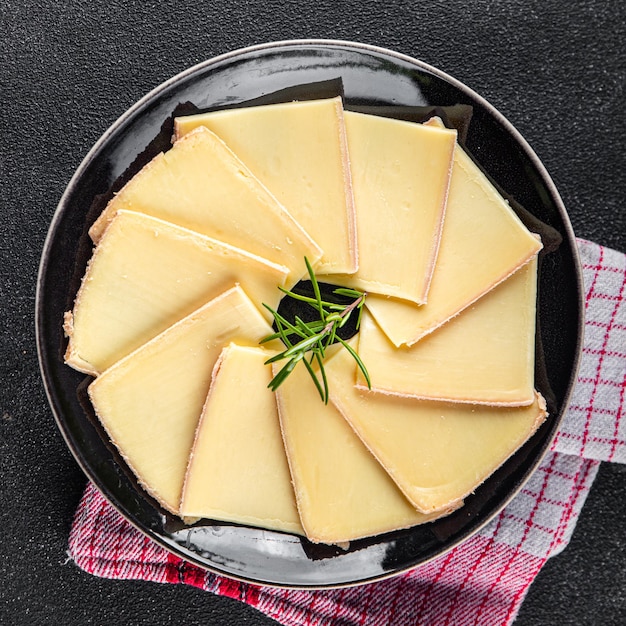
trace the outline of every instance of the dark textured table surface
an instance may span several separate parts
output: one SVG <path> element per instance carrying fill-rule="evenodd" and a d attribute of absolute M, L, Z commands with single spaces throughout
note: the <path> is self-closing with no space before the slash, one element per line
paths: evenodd
<path fill-rule="evenodd" d="M 160 3 L 129 0 L 54 2 L 48 0 L 1 0 L 0 5 L 0 305 L 2 309 L 0 412 L 0 491 L 1 547 L 0 624 L 274 624 L 251 608 L 186 587 L 103 580 L 85 574 L 67 561 L 66 548 L 71 518 L 86 481 L 59 434 L 46 401 L 39 374 L 34 337 L 34 303 L 37 267 L 47 229 L 63 189 L 92 144 L 118 116 L 149 90 L 185 68 L 223 52 L 256 43 L 293 38 L 334 38 L 365 42 L 406 53 L 446 71 L 487 98 L 519 129 L 545 164 L 560 191 L 577 234 L 626 252 L 625 96 L 626 70 L 626 2 L 602 0 L 487 0 L 416 3 L 405 1 L 264 0 Z M 545 566 L 529 593 L 515 624 L 626 624 L 626 467 L 603 465 L 568 548 Z"/>

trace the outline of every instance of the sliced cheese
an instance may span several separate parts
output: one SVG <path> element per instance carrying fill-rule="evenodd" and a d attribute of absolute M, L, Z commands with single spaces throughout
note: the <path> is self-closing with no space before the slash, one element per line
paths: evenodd
<path fill-rule="evenodd" d="M 346 353 L 340 353 L 326 365 L 331 400 L 353 427 L 367 447 L 373 453 L 414 506 L 425 513 L 448 510 L 472 492 L 508 458 L 529 439 L 546 417 L 545 402 L 538 393 L 532 404 L 526 407 L 496 407 L 455 403 L 432 402 L 365 391 L 353 385 L 354 369 L 351 356 Z"/>
<path fill-rule="evenodd" d="M 246 524 L 271 529 L 304 534 L 299 518 L 280 428 L 275 395 L 268 387 L 272 374 L 271 366 L 263 363 L 274 354 L 261 348 L 245 347 L 232 344 L 224 349 L 214 369 L 211 386 L 198 428 L 188 468 L 180 511 L 181 517 L 200 517 Z"/>
<path fill-rule="evenodd" d="M 465 152 L 457 145 L 447 203 L 446 213 L 437 260 L 429 291 L 427 305 L 420 306 L 374 294 L 368 298 L 366 305 L 382 329 L 396 346 L 413 344 L 446 322 L 486 293 L 537 254 L 542 245 L 539 239 L 528 231 L 507 203 Z"/>
<path fill-rule="evenodd" d="M 441 516 L 441 514 L 424 515 L 414 509 L 336 409 L 330 404 L 324 405 L 304 365 L 300 363 L 276 391 L 281 425 L 295 490 L 300 517 L 308 538 L 314 542 L 339 543 L 424 523 Z"/>
<path fill-rule="evenodd" d="M 217 297 L 108 369 L 89 386 L 88 392 L 96 413 L 111 439 L 144 488 L 169 511 L 178 514 L 186 469 L 196 429 L 209 388 L 212 369 L 223 347 L 232 341 L 245 345 L 256 345 L 260 339 L 271 332 L 271 328 L 240 287 L 235 287 Z"/>
<path fill-rule="evenodd" d="M 357 236 L 359 252 L 359 269 L 355 274 L 329 277 L 327 282 L 411 301 L 417 304 L 425 303 L 438 250 L 456 141 L 456 131 L 366 114 L 346 112 L 345 117 L 357 221 Z"/>
<path fill-rule="evenodd" d="M 318 271 L 327 273 L 354 272 L 357 268 L 354 214 L 341 97 L 329 99 L 297 102 L 225 110 L 175 119 L 175 137 L 180 138 L 199 126 L 211 129 L 231 148 L 261 182 L 273 193 L 323 250 Z"/>
<path fill-rule="evenodd" d="M 110 202 L 89 231 L 96 244 L 118 209 L 127 209 L 151 215 L 212 237 L 289 268 L 295 282 L 307 273 L 304 262 L 305 255 L 313 263 L 319 258 L 321 251 L 290 215 L 221 140 L 206 128 L 200 128 L 179 141 L 168 151 L 157 156 L 126 184 Z"/>
<path fill-rule="evenodd" d="M 366 312 L 361 323 L 358 351 L 368 370 L 372 388 L 377 391 L 419 398 L 513 406 L 528 405 L 534 401 L 534 372 L 537 257 L 446 324 L 412 346 L 396 348 Z M 359 385 L 367 386 L 359 370 Z"/>
<path fill-rule="evenodd" d="M 273 319 L 262 302 L 276 309 L 282 295 L 278 286 L 290 287 L 288 269 L 194 232 L 146 215 L 122 210 L 116 214 L 97 245 L 77 295 L 73 311 L 67 315 L 65 326 L 69 339 L 65 362 L 83 372 L 96 375 L 208 301 L 239 283 L 269 322 Z"/>

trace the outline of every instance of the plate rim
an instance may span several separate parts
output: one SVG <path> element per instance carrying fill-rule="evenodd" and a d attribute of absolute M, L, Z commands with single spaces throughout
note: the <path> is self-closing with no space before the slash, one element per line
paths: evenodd
<path fill-rule="evenodd" d="M 436 67 L 409 55 L 376 45 L 339 39 L 307 39 L 278 40 L 239 48 L 208 58 L 185 69 L 154 87 L 127 109 L 109 125 L 87 152 L 73 173 L 60 198 L 50 221 L 42 249 L 38 270 L 35 297 L 35 335 L 40 374 L 50 409 L 66 445 L 85 476 L 124 519 L 143 534 L 177 556 L 210 572 L 242 582 L 283 589 L 302 590 L 325 590 L 352 587 L 388 579 L 421 566 L 445 554 L 478 533 L 500 513 L 520 491 L 536 471 L 550 449 L 570 403 L 582 356 L 584 320 L 584 287 L 581 262 L 573 228 L 562 199 L 548 171 L 527 141 L 506 117 L 485 98 L 457 79 Z M 72 441 L 67 428 L 57 411 L 50 387 L 43 347 L 42 292 L 50 249 L 68 200 L 87 168 L 110 138 L 126 121 L 131 119 L 156 97 L 198 72 L 233 59 L 258 52 L 286 49 L 292 47 L 304 47 L 339 48 L 377 54 L 394 58 L 418 69 L 432 74 L 477 101 L 513 138 L 533 165 L 550 194 L 563 224 L 564 236 L 571 252 L 578 296 L 578 324 L 572 369 L 559 412 L 555 417 L 550 436 L 546 439 L 528 471 L 494 511 L 469 531 L 458 538 L 436 554 L 425 558 L 417 564 L 409 565 L 359 580 L 325 584 L 294 584 L 260 581 L 220 570 L 187 553 L 183 553 L 179 544 L 143 527 L 123 511 L 121 505 L 113 501 L 103 489 Z"/>

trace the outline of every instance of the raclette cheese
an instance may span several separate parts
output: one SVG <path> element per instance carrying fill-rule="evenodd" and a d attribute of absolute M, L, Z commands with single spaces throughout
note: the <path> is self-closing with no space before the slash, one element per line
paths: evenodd
<path fill-rule="evenodd" d="M 347 111 L 345 117 L 357 221 L 357 236 L 359 252 L 359 270 L 351 275 L 320 277 L 322 281 L 406 300 L 419 304 L 425 303 L 438 250 L 456 141 L 456 131 L 404 121 Z"/>
<path fill-rule="evenodd" d="M 412 345 L 459 313 L 535 256 L 542 247 L 539 238 L 529 232 L 484 174 L 461 147 L 456 147 L 445 218 L 439 250 L 426 305 L 418 306 L 404 301 L 372 294 L 365 305 L 394 345 Z"/>
<path fill-rule="evenodd" d="M 497 407 L 456 403 L 431 402 L 361 390 L 353 385 L 354 367 L 349 353 L 341 352 L 328 363 L 327 370 L 332 401 L 410 501 L 419 510 L 425 513 L 444 511 L 456 505 L 472 492 L 530 438 L 546 417 L 545 400 L 537 393 L 532 404 L 525 407 Z"/>
<path fill-rule="evenodd" d="M 431 521 L 442 514 L 424 514 L 415 510 L 332 404 L 324 405 L 320 401 L 318 392 L 303 364 L 299 364 L 276 392 L 281 425 L 302 524 L 309 539 L 315 542 L 339 543 L 370 536 Z M 275 372 L 280 368 L 280 364 L 275 364 Z"/>
<path fill-rule="evenodd" d="M 534 307 L 538 239 L 528 232 L 484 175 L 437 120 L 421 125 L 342 111 L 340 99 L 218 111 L 175 120 L 175 146 L 149 163 L 114 197 L 89 232 L 97 245 L 73 311 L 66 315 L 69 365 L 100 376 L 88 387 L 95 413 L 142 486 L 167 510 L 188 520 L 201 517 L 302 534 L 315 542 L 341 543 L 427 522 L 450 513 L 532 435 L 546 417 L 545 402 L 533 389 Z M 350 353 L 330 347 L 326 368 L 332 402 L 324 406 L 304 365 L 300 363 L 274 394 L 266 385 L 283 364 L 264 365 L 270 352 L 256 344 L 272 331 L 261 302 L 278 309 L 279 287 L 291 287 L 306 274 L 305 256 L 321 279 L 368 292 L 358 351 L 372 378 L 374 391 L 368 391 Z M 358 234 L 352 197 L 353 186 L 357 202 Z"/>
<path fill-rule="evenodd" d="M 82 372 L 97 375 L 177 321 L 236 284 L 240 284 L 252 301 L 271 322 L 271 316 L 261 303 L 277 308 L 281 293 L 277 286 L 292 287 L 292 281 L 288 282 L 288 269 L 194 232 L 146 215 L 122 210 L 117 213 L 100 239 L 91 259 L 76 299 L 73 311 L 67 314 L 65 328 L 69 338 L 65 362 Z"/>
<path fill-rule="evenodd" d="M 197 127 L 206 127 L 218 135 L 264 185 L 271 191 L 322 249 L 323 253 L 317 269 L 322 273 L 352 273 L 358 268 L 354 210 L 341 97 L 336 98 L 230 109 L 177 118 L 175 122 L 175 138 L 179 139 Z"/>
<path fill-rule="evenodd" d="M 184 479 L 197 425 L 209 390 L 212 370 L 223 347 L 231 342 L 254 345 L 271 332 L 271 328 L 240 287 L 235 287 L 217 297 L 105 371 L 87 389 L 96 413 L 111 439 L 144 488 L 166 509 L 175 514 L 179 512 Z"/>
<path fill-rule="evenodd" d="M 248 347 L 231 344 L 223 350 L 214 368 L 210 390 L 202 413 L 188 467 L 180 511 L 182 518 L 206 518 L 240 523 L 277 530 L 304 534 L 298 513 L 280 428 L 275 395 L 268 387 L 272 374 L 271 366 L 263 364 L 273 353 L 257 347 Z"/>
<path fill-rule="evenodd" d="M 306 274 L 304 256 L 314 264 L 322 253 L 301 227 L 221 140 L 206 128 L 200 128 L 175 143 L 170 150 L 155 157 L 116 194 L 88 232 L 96 243 L 117 211 L 125 209 L 148 214 L 209 236 L 289 268 L 291 277 L 296 281 Z"/>
<path fill-rule="evenodd" d="M 358 347 L 359 355 L 367 365 L 372 387 L 375 391 L 419 398 L 509 406 L 529 405 L 534 401 L 535 329 L 537 257 L 446 324 L 410 347 L 395 348 L 368 313 L 363 316 Z M 365 381 L 359 369 L 359 386 L 366 387 Z"/>

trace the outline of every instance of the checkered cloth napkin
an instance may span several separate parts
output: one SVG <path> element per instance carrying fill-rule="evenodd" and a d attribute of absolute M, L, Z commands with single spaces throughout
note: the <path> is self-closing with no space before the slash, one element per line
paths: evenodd
<path fill-rule="evenodd" d="M 579 239 L 586 291 L 586 321 L 583 359 L 571 405 L 550 452 L 524 488 L 500 514 L 479 533 L 446 554 L 411 571 L 386 580 L 356 587 L 322 591 L 285 590 L 240 583 L 200 569 L 161 549 L 123 519 L 90 484 L 87 488 L 74 518 L 68 553 L 79 567 L 98 576 L 123 579 L 141 579 L 164 583 L 185 583 L 248 603 L 282 624 L 355 625 L 435 624 L 443 625 L 508 624 L 514 620 L 528 588 L 547 559 L 566 547 L 601 461 L 626 462 L 626 422 L 624 418 L 626 387 L 626 255 Z"/>

